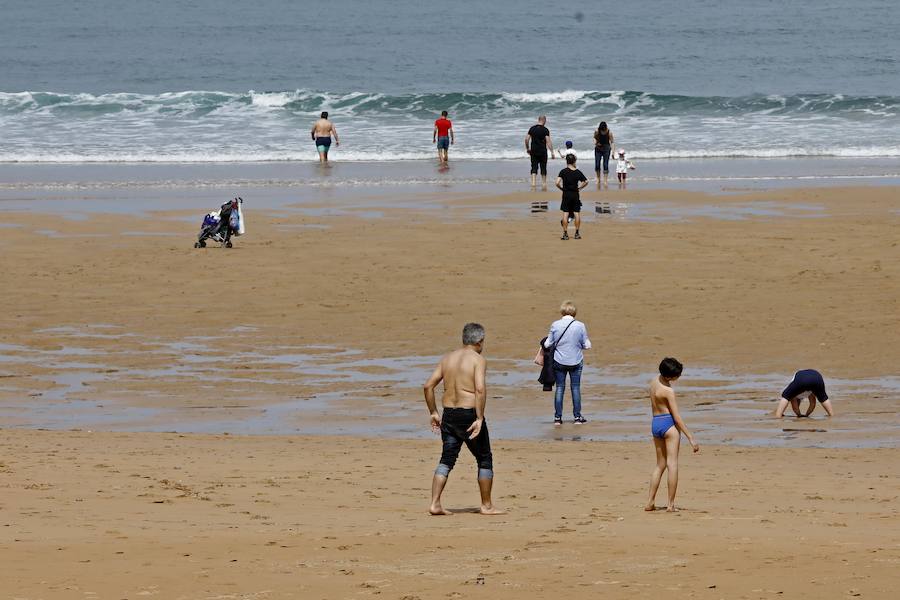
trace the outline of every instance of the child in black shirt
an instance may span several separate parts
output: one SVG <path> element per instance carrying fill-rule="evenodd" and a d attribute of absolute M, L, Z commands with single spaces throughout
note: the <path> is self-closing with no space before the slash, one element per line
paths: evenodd
<path fill-rule="evenodd" d="M 568 213 L 575 213 L 575 239 L 581 239 L 580 232 L 581 217 L 580 216 L 581 204 L 579 191 L 587 185 L 588 181 L 584 174 L 576 166 L 576 156 L 569 153 L 566 157 L 567 166 L 558 175 L 555 186 L 562 191 L 562 199 L 560 207 L 561 215 L 561 224 L 563 231 L 562 240 L 568 240 Z"/>

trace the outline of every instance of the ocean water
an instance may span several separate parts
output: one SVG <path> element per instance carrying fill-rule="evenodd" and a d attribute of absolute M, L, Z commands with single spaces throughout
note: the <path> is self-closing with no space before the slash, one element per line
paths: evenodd
<path fill-rule="evenodd" d="M 862 0 L 849 4 L 832 0 L 761 1 L 579 2 L 548 4 L 531 0 L 456 1 L 451 3 L 258 0 L 254 2 L 97 0 L 87 3 L 53 0 L 5 0 L 0 28 L 0 163 L 233 162 L 312 161 L 316 158 L 308 130 L 320 110 L 330 110 L 343 143 L 332 155 L 340 162 L 431 159 L 431 125 L 439 110 L 450 110 L 457 138 L 451 157 L 476 160 L 523 158 L 523 135 L 539 114 L 546 114 L 555 144 L 568 140 L 587 153 L 592 131 L 602 119 L 608 121 L 620 144 L 633 159 L 834 157 L 860 161 L 900 157 L 900 10 L 891 0 Z"/>

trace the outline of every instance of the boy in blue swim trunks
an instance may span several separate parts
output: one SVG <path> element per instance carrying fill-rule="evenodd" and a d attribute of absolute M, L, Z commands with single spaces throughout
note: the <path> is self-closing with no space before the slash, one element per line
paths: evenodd
<path fill-rule="evenodd" d="M 695 453 L 699 451 L 699 446 L 681 418 L 675 399 L 675 394 L 672 386 L 682 373 L 683 365 L 676 359 L 667 357 L 660 362 L 659 369 L 660 375 L 652 380 L 650 386 L 650 397 L 653 416 L 651 427 L 651 431 L 656 453 L 657 464 L 652 474 L 648 501 L 645 511 L 656 511 L 655 499 L 663 472 L 668 471 L 668 495 L 667 512 L 675 512 L 675 498 L 678 481 L 678 461 L 681 433 L 685 434 Z"/>

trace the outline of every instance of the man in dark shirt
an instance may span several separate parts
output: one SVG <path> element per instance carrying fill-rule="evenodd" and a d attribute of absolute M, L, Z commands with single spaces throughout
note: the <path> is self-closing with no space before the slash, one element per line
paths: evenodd
<path fill-rule="evenodd" d="M 533 190 L 536 186 L 536 176 L 539 168 L 540 168 L 542 179 L 542 189 L 547 191 L 547 169 L 548 151 L 551 158 L 554 152 L 549 130 L 545 127 L 546 121 L 546 116 L 541 115 L 538 119 L 538 123 L 530 128 L 525 137 L 525 148 L 531 159 L 531 186 Z"/>
<path fill-rule="evenodd" d="M 576 229 L 574 239 L 581 239 L 580 232 L 580 225 L 581 221 L 580 212 L 581 207 L 580 192 L 588 183 L 586 176 L 576 167 L 576 156 L 569 153 L 566 157 L 567 166 L 559 172 L 556 182 L 556 187 L 562 191 L 562 199 L 560 207 L 561 215 L 561 224 L 563 231 L 562 240 L 568 240 L 568 214 L 573 212 Z"/>

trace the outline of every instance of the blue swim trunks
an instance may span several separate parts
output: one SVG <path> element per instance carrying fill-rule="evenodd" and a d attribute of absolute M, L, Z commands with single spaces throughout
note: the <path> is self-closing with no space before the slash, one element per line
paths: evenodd
<path fill-rule="evenodd" d="M 676 425 L 671 414 L 667 413 L 666 414 L 654 415 L 652 421 L 651 430 L 653 437 L 660 438 L 664 438 L 667 431 Z"/>
<path fill-rule="evenodd" d="M 437 139 L 437 148 L 440 150 L 448 150 L 450 145 L 450 140 L 449 136 L 439 136 Z"/>
<path fill-rule="evenodd" d="M 317 151 L 321 153 L 328 152 L 331 144 L 331 137 L 325 136 L 327 137 L 317 137 L 315 141 Z"/>

